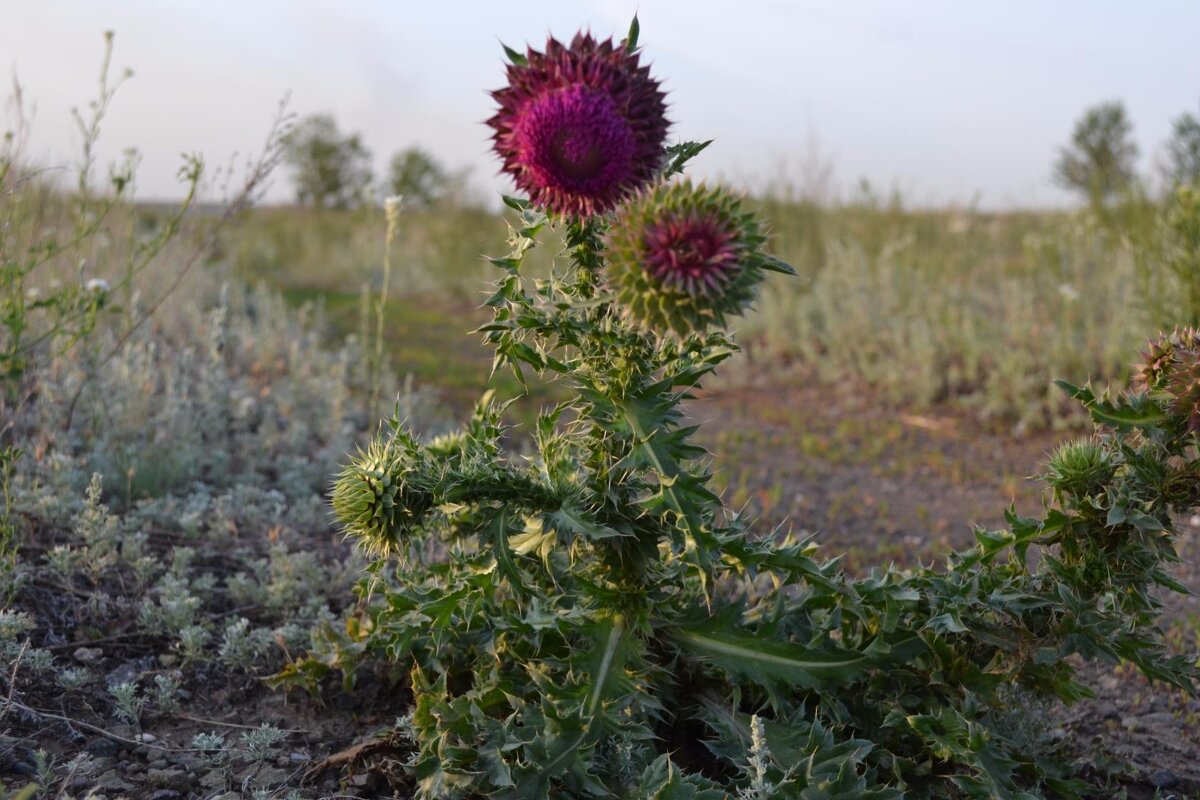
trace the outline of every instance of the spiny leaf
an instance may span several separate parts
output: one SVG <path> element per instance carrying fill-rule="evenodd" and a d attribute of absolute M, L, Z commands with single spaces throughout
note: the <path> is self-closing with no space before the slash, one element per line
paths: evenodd
<path fill-rule="evenodd" d="M 1078 387 L 1065 381 L 1055 381 L 1056 384 L 1068 392 L 1074 398 L 1082 402 L 1096 422 L 1119 428 L 1142 428 L 1158 426 L 1170 418 L 1148 395 L 1136 394 L 1113 401 L 1098 396 L 1088 387 Z"/>
<path fill-rule="evenodd" d="M 681 650 L 694 656 L 709 660 L 731 673 L 764 686 L 787 684 L 807 689 L 816 689 L 830 685 L 849 682 L 864 674 L 871 664 L 871 659 L 860 652 L 837 650 L 830 645 L 809 646 L 793 642 L 772 640 L 746 633 L 737 626 L 716 616 L 702 622 L 679 627 L 673 631 L 672 638 Z"/>

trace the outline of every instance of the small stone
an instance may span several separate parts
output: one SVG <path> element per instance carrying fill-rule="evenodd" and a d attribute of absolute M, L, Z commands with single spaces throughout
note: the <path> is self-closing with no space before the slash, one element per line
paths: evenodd
<path fill-rule="evenodd" d="M 182 791 L 187 789 L 189 785 L 189 780 L 186 773 L 179 769 L 151 769 L 147 771 L 146 780 L 152 787 Z"/>
<path fill-rule="evenodd" d="M 226 785 L 226 777 L 223 770 L 215 769 L 206 773 L 200 777 L 200 782 L 202 786 L 211 789 Z"/>
<path fill-rule="evenodd" d="M 98 737 L 87 743 L 84 747 L 84 751 L 94 756 L 101 757 L 115 757 L 120 749 L 120 745 L 116 742 L 106 738 L 100 738 Z"/>
<path fill-rule="evenodd" d="M 108 673 L 106 677 L 106 682 L 108 686 L 115 686 L 120 684 L 136 682 L 143 669 L 141 664 L 136 660 L 131 660 L 122 664 Z"/>
<path fill-rule="evenodd" d="M 122 779 L 120 775 L 115 772 L 110 772 L 97 779 L 92 788 L 114 792 L 127 793 L 133 790 L 134 786 Z"/>
<path fill-rule="evenodd" d="M 254 775 L 254 780 L 257 785 L 268 787 L 273 787 L 287 782 L 292 773 L 288 770 L 276 767 L 268 767 L 260 770 Z"/>
<path fill-rule="evenodd" d="M 169 789 L 159 789 L 152 793 L 149 800 L 175 800 L 181 797 L 180 792 Z"/>
<path fill-rule="evenodd" d="M 75 650 L 72 655 L 75 660 L 81 663 L 88 664 L 93 663 L 102 658 L 103 652 L 101 648 L 95 647 L 80 647 Z"/>
<path fill-rule="evenodd" d="M 1149 780 L 1156 789 L 1170 789 L 1175 787 L 1179 784 L 1179 780 L 1177 776 L 1169 770 L 1165 769 L 1158 769 L 1149 774 Z"/>
<path fill-rule="evenodd" d="M 198 773 L 201 769 L 202 765 L 202 761 L 197 755 L 186 753 L 180 754 L 174 759 L 176 764 L 190 773 Z"/>
<path fill-rule="evenodd" d="M 1174 726 L 1178 723 L 1175 715 L 1170 712 L 1155 712 L 1142 715 L 1138 718 L 1139 723 L 1139 727 L 1145 728 L 1151 726 Z"/>
<path fill-rule="evenodd" d="M 371 772 L 366 772 L 353 775 L 348 779 L 348 786 L 360 789 L 374 789 L 377 783 L 375 774 Z"/>

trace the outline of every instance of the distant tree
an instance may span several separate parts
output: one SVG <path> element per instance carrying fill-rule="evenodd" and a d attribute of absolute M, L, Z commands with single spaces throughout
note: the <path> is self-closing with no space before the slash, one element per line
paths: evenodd
<path fill-rule="evenodd" d="M 392 195 L 402 195 L 406 206 L 417 208 L 427 208 L 448 197 L 453 191 L 455 179 L 435 157 L 420 147 L 411 147 L 397 153 L 392 157 L 389 168 L 388 189 Z"/>
<path fill-rule="evenodd" d="M 370 154 L 358 134 L 342 135 L 333 116 L 329 114 L 316 114 L 304 118 L 294 127 L 285 140 L 284 158 L 292 168 L 297 199 L 300 204 L 329 208 L 347 208 L 358 204 L 371 181 Z"/>
<path fill-rule="evenodd" d="M 1132 125 L 1121 101 L 1111 101 L 1090 108 L 1076 121 L 1070 145 L 1061 149 L 1054 170 L 1054 177 L 1059 186 L 1083 193 L 1094 207 L 1102 206 L 1133 183 L 1138 149 L 1132 138 Z"/>
<path fill-rule="evenodd" d="M 1164 167 L 1165 176 L 1172 187 L 1184 185 L 1200 185 L 1200 120 L 1190 113 L 1186 113 L 1173 121 L 1172 134 L 1166 145 L 1166 163 Z"/>

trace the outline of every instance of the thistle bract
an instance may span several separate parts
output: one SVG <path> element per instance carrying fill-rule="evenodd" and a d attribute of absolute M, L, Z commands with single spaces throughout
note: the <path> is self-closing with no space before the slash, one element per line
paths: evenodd
<path fill-rule="evenodd" d="M 585 217 L 606 212 L 653 178 L 662 164 L 667 128 L 664 94 L 645 66 L 639 66 L 639 55 L 610 39 L 600 42 L 581 32 L 568 48 L 551 37 L 543 53 L 530 49 L 525 57 L 517 57 L 508 69 L 509 85 L 492 93 L 500 109 L 487 123 L 494 131 L 494 149 L 503 161 L 502 169 L 535 204 L 553 214 Z"/>
<path fill-rule="evenodd" d="M 765 268 L 785 269 L 762 252 L 766 239 L 754 217 L 743 211 L 739 199 L 725 190 L 681 183 L 660 186 L 632 200 L 623 210 L 610 231 L 607 252 L 609 281 L 627 316 L 648 331 L 670 331 L 682 335 L 725 325 L 728 316 L 740 314 L 751 304 Z"/>
<path fill-rule="evenodd" d="M 1186 419 L 1187 427 L 1193 431 L 1200 431 L 1200 331 L 1187 327 L 1162 335 L 1151 343 L 1149 350 L 1143 355 L 1143 362 L 1138 371 L 1142 384 L 1152 393 L 1165 397 L 1172 414 Z"/>
<path fill-rule="evenodd" d="M 1047 463 L 1046 482 L 1059 493 L 1080 499 L 1103 491 L 1113 476 L 1116 466 L 1109 451 L 1095 441 L 1087 439 L 1068 442 L 1056 449 Z"/>
<path fill-rule="evenodd" d="M 415 442 L 406 437 L 398 436 L 387 441 L 375 440 L 343 469 L 333 485 L 331 503 L 335 515 L 343 525 L 347 535 L 356 538 L 366 550 L 383 555 L 398 549 L 406 535 L 410 533 L 433 504 L 433 495 L 428 487 L 421 487 L 420 451 Z"/>

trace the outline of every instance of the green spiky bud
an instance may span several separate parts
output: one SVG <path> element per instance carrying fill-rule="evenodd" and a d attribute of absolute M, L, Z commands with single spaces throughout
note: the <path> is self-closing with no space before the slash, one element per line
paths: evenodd
<path fill-rule="evenodd" d="M 628 318 L 646 330 L 684 335 L 726 325 L 728 316 L 741 314 L 751 305 L 765 269 L 792 272 L 789 268 L 761 251 L 767 240 L 754 216 L 744 211 L 739 198 L 722 189 L 696 186 L 687 181 L 655 187 L 627 203 L 610 230 L 607 243 L 608 279 Z"/>
<path fill-rule="evenodd" d="M 376 439 L 340 472 L 333 486 L 332 505 L 335 515 L 344 528 L 347 535 L 359 539 L 363 546 L 372 552 L 383 555 L 397 550 L 411 532 L 418 527 L 434 504 L 432 483 L 419 445 L 408 436 L 399 435 L 386 442 Z"/>
<path fill-rule="evenodd" d="M 1115 465 L 1110 453 L 1100 444 L 1090 439 L 1083 439 L 1062 444 L 1056 449 L 1047 462 L 1045 480 L 1058 493 L 1076 498 L 1082 498 L 1101 493 L 1114 475 Z"/>

